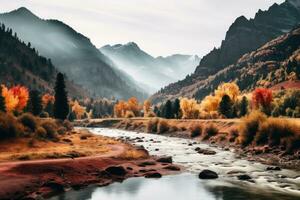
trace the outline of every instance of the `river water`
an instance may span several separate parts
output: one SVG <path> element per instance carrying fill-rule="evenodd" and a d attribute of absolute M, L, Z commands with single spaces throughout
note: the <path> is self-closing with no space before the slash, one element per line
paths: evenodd
<path fill-rule="evenodd" d="M 234 150 L 225 151 L 215 146 L 211 146 L 201 143 L 196 143 L 192 140 L 151 134 L 120 130 L 103 128 L 92 128 L 88 129 L 95 134 L 118 138 L 125 137 L 132 139 L 137 138 L 141 138 L 144 142 L 136 142 L 137 145 L 142 145 L 148 150 L 151 155 L 165 155 L 172 156 L 174 163 L 182 165 L 186 168 L 186 172 L 178 175 L 166 176 L 160 179 L 131 178 L 121 183 L 115 183 L 105 187 L 90 187 L 77 191 L 70 191 L 50 199 L 52 200 L 150 200 L 162 200 L 166 199 L 179 200 L 242 200 L 246 199 L 261 200 L 300 200 L 300 172 L 296 171 L 283 169 L 279 171 L 266 171 L 267 166 L 262 164 L 241 159 L 235 155 Z M 202 180 L 198 179 L 198 173 L 204 169 L 209 169 L 219 173 L 219 178 L 215 180 Z M 200 154 L 195 151 L 195 147 L 216 151 L 216 155 L 206 155 Z M 246 174 L 252 177 L 252 181 L 241 181 L 237 179 L 237 175 Z"/>

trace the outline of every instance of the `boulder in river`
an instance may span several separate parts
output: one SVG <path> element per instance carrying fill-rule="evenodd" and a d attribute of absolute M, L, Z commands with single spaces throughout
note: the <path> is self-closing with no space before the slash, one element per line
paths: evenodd
<path fill-rule="evenodd" d="M 173 161 L 171 156 L 166 156 L 168 157 L 161 157 L 156 160 L 157 162 L 166 163 L 172 163 Z"/>
<path fill-rule="evenodd" d="M 198 177 L 201 179 L 216 179 L 218 178 L 218 174 L 216 172 L 206 169 L 200 172 Z"/>
<path fill-rule="evenodd" d="M 279 171 L 282 169 L 280 167 L 276 166 L 272 167 L 274 166 L 270 166 L 265 169 L 268 171 Z"/>
<path fill-rule="evenodd" d="M 117 176 L 124 176 L 128 173 L 127 172 L 123 166 L 112 166 L 107 168 L 106 167 L 105 172 L 106 172 L 110 174 L 110 175 Z"/>
<path fill-rule="evenodd" d="M 146 174 L 145 177 L 146 178 L 161 178 L 162 176 L 160 173 L 156 172 L 150 172 Z"/>
<path fill-rule="evenodd" d="M 239 175 L 236 177 L 240 180 L 251 180 L 252 179 L 249 175 L 245 174 L 241 175 Z"/>

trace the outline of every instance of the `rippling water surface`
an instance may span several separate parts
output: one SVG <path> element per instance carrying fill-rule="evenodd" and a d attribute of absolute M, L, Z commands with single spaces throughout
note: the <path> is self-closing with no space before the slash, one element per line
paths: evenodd
<path fill-rule="evenodd" d="M 183 174 L 164 177 L 160 179 L 151 180 L 142 178 L 132 178 L 127 180 L 122 183 L 115 183 L 109 186 L 100 188 L 89 187 L 79 191 L 71 191 L 50 199 L 55 200 L 80 199 L 85 200 L 91 199 L 94 200 L 147 200 L 157 199 L 188 200 L 210 199 L 217 200 L 233 200 L 237 199 L 242 200 L 247 199 L 260 200 L 264 199 L 269 200 L 300 200 L 300 172 L 291 170 L 269 171 L 265 170 L 267 166 L 259 163 L 247 161 L 236 157 L 233 150 L 226 151 L 204 144 L 196 143 L 192 140 L 141 133 L 120 130 L 99 128 L 93 128 L 89 130 L 94 133 L 112 137 L 127 137 L 132 139 L 138 137 L 144 141 L 135 144 L 142 145 L 153 155 L 168 155 L 172 156 L 175 163 L 185 166 L 188 171 Z M 209 169 L 219 173 L 219 179 L 215 180 L 201 180 L 197 178 L 197 174 L 204 169 Z M 206 155 L 198 154 L 194 149 L 198 147 L 213 150 L 217 152 L 215 155 Z M 244 181 L 239 181 L 236 177 L 241 174 L 246 174 L 252 176 L 252 182 Z M 193 146 L 189 146 L 192 142 Z"/>

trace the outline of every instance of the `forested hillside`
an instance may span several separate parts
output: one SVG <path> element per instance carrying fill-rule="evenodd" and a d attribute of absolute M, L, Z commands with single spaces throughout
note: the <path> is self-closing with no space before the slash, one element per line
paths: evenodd
<path fill-rule="evenodd" d="M 3 24 L 1 24 L 0 33 L 0 83 L 8 85 L 14 85 L 19 84 L 24 85 L 31 89 L 35 89 L 44 92 L 48 92 L 52 93 L 56 75 L 57 71 L 50 59 L 40 56 L 36 49 L 32 47 L 30 43 L 26 44 L 19 39 L 18 36 L 12 29 L 8 28 Z M 71 96 L 83 97 L 88 94 L 82 89 L 69 81 L 67 81 L 67 86 L 69 90 Z"/>

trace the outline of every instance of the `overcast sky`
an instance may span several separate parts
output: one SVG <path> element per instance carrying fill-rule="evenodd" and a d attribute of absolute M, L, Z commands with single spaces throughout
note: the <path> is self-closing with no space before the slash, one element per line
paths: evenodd
<path fill-rule="evenodd" d="M 61 20 L 89 38 L 98 47 L 108 44 L 125 43 L 132 41 L 136 42 L 143 50 L 155 56 L 162 55 L 164 56 L 177 53 L 188 54 L 197 54 L 202 56 L 209 52 L 214 46 L 219 47 L 225 36 L 226 31 L 235 19 L 240 15 L 244 15 L 248 18 L 253 17 L 258 9 L 265 10 L 274 3 L 281 3 L 285 0 L 46 0 L 0 0 L 0 12 L 6 12 L 24 6 L 42 18 L 49 18 Z"/>

